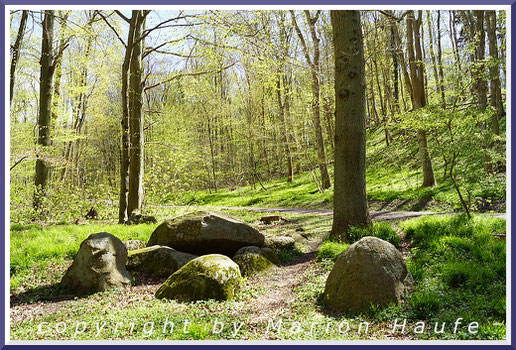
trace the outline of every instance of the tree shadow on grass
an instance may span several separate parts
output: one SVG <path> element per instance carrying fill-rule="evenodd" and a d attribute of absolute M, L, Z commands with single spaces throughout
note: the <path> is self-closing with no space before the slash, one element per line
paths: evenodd
<path fill-rule="evenodd" d="M 78 294 L 65 287 L 58 283 L 54 284 L 50 284 L 38 286 L 27 290 L 21 293 L 10 295 L 10 307 L 26 304 L 32 304 L 38 302 L 56 302 L 76 299 L 86 297 L 90 294 Z"/>
<path fill-rule="evenodd" d="M 41 302 L 48 303 L 86 298 L 98 292 L 80 292 L 74 291 L 58 283 L 48 284 L 38 286 L 17 294 L 12 294 L 10 297 L 10 307 L 21 305 Z M 166 277 L 155 277 L 139 273 L 131 273 L 132 286 L 151 285 L 158 285 L 163 283 L 166 279 Z"/>

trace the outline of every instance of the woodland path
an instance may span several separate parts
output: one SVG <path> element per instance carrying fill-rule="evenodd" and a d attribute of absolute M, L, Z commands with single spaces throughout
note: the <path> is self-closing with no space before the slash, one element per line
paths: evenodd
<path fill-rule="evenodd" d="M 312 215 L 332 216 L 334 210 L 330 209 L 318 209 L 296 208 L 269 208 L 247 207 L 240 207 L 196 206 L 171 206 L 169 207 L 186 208 L 224 210 L 247 210 L 256 212 L 273 213 L 286 213 Z M 372 219 L 382 221 L 403 220 L 425 216 L 432 215 L 452 215 L 457 213 L 447 212 L 417 211 L 370 211 L 370 215 Z M 482 213 L 481 215 L 490 216 L 505 219 L 506 217 L 506 213 Z"/>

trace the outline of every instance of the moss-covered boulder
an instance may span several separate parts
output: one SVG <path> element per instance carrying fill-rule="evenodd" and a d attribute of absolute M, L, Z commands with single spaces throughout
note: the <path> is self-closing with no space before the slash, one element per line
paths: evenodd
<path fill-rule="evenodd" d="M 359 312 L 367 310 L 371 304 L 384 306 L 392 302 L 399 302 L 406 293 L 410 293 L 414 287 L 414 281 L 404 262 L 402 255 L 391 243 L 375 237 L 368 236 L 361 239 L 347 248 L 345 252 L 340 255 L 327 279 L 324 294 L 325 304 L 333 308 L 354 312 Z"/>
<path fill-rule="evenodd" d="M 62 279 L 61 284 L 79 294 L 84 294 L 129 286 L 131 283 L 130 277 L 126 269 L 127 253 L 127 249 L 120 239 L 106 232 L 102 232 L 91 235 L 81 243 L 79 250 L 72 264 L 68 269 Z"/>
<path fill-rule="evenodd" d="M 169 277 L 157 291 L 155 295 L 158 298 L 175 299 L 181 301 L 190 301 L 211 299 L 222 300 L 229 300 L 234 299 L 236 294 L 243 288 L 243 282 L 239 266 L 225 255 L 213 254 L 199 257 L 189 262 Z"/>
<path fill-rule="evenodd" d="M 253 246 L 248 246 L 250 247 L 245 247 L 238 250 L 232 260 L 237 263 L 243 276 L 250 276 L 259 272 L 267 269 L 272 267 L 280 260 L 274 251 L 268 248 L 261 248 Z"/>
<path fill-rule="evenodd" d="M 166 246 L 185 252 L 197 255 L 210 254 L 214 253 L 229 256 L 233 256 L 238 249 L 247 246 L 258 246 L 260 247 L 264 245 L 264 236 L 257 230 L 245 223 L 241 221 L 221 213 L 208 211 L 197 211 L 168 220 L 158 226 L 149 239 L 147 246 L 159 245 Z"/>
<path fill-rule="evenodd" d="M 265 238 L 264 247 L 268 247 L 276 251 L 280 251 L 291 250 L 295 248 L 295 244 L 296 242 L 293 237 L 285 236 L 273 236 Z"/>
<path fill-rule="evenodd" d="M 164 246 L 153 246 L 141 249 L 129 251 L 128 256 L 127 267 L 129 271 L 135 271 L 143 273 L 147 275 L 158 277 L 167 277 L 176 271 L 190 261 L 196 258 L 197 256 L 177 251 L 172 248 Z"/>
<path fill-rule="evenodd" d="M 144 241 L 138 240 L 126 240 L 128 241 L 123 241 L 123 242 L 126 247 L 126 248 L 128 251 L 141 249 L 145 247 L 146 247 L 146 243 Z"/>

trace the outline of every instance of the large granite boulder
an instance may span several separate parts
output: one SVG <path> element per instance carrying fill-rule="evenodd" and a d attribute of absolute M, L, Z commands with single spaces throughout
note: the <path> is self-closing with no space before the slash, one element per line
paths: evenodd
<path fill-rule="evenodd" d="M 354 312 L 360 312 L 368 309 L 371 304 L 384 306 L 391 302 L 399 302 L 405 294 L 412 292 L 414 287 L 414 281 L 399 251 L 390 243 L 378 238 L 369 236 L 361 239 L 347 248 L 345 252 L 340 255 L 328 277 L 324 293 L 324 301 L 327 306 L 337 309 Z"/>
<path fill-rule="evenodd" d="M 146 246 L 160 245 L 167 246 L 185 252 L 198 255 L 217 253 L 232 257 L 238 249 L 247 246 L 258 246 L 260 247 L 264 245 L 264 236 L 257 230 L 245 223 L 241 221 L 221 213 L 206 211 L 199 211 L 176 217 L 161 224 L 152 234 Z"/>
<path fill-rule="evenodd" d="M 189 262 L 170 276 L 158 290 L 155 294 L 156 298 L 160 298 L 175 299 L 181 301 L 190 301 L 211 299 L 222 300 L 229 300 L 234 299 L 236 294 L 243 288 L 243 280 L 238 265 L 226 256 L 214 254 L 199 257 Z"/>
<path fill-rule="evenodd" d="M 196 258 L 196 256 L 190 254 L 177 251 L 172 248 L 164 246 L 154 246 L 141 249 L 129 251 L 128 254 L 127 268 L 131 271 L 137 271 L 151 276 L 160 277 L 168 277 L 188 262 Z"/>
<path fill-rule="evenodd" d="M 272 267 L 279 262 L 279 258 L 273 250 L 269 248 L 262 248 L 254 246 L 250 246 L 248 247 L 244 247 L 238 250 L 232 260 L 237 263 L 240 268 L 241 274 L 246 277 L 257 273 L 264 270 L 268 269 Z"/>
<path fill-rule="evenodd" d="M 111 234 L 105 232 L 101 232 L 91 235 L 81 243 L 79 250 L 72 264 L 68 269 L 62 279 L 61 284 L 66 287 L 75 291 L 80 294 L 84 294 L 129 286 L 131 284 L 131 280 L 126 268 L 127 254 L 127 250 L 124 244 L 116 237 Z"/>

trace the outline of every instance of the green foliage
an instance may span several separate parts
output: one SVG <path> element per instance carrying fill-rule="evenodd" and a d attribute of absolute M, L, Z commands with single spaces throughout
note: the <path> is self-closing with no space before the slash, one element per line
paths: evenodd
<path fill-rule="evenodd" d="M 317 258 L 321 260 L 329 260 L 335 262 L 340 255 L 349 247 L 349 244 L 345 243 L 330 241 L 324 241 L 320 247 L 317 253 Z"/>
<path fill-rule="evenodd" d="M 351 227 L 348 231 L 347 237 L 349 243 L 353 243 L 359 240 L 364 237 L 369 236 L 374 236 L 389 242 L 396 247 L 401 247 L 401 238 L 391 224 L 387 222 L 374 222 L 372 225 L 364 227 Z"/>
<path fill-rule="evenodd" d="M 441 300 L 442 296 L 433 291 L 427 290 L 421 290 L 410 295 L 409 302 L 413 316 L 417 319 L 427 319 L 437 312 L 441 310 L 443 306 Z"/>
<path fill-rule="evenodd" d="M 456 318 L 458 313 L 469 311 L 468 317 L 481 324 L 488 324 L 495 320 L 502 323 L 505 318 L 506 306 L 505 301 L 506 269 L 505 265 L 506 255 L 506 242 L 497 238 L 492 234 L 505 232 L 505 220 L 476 215 L 469 221 L 463 214 L 453 216 L 436 216 L 413 219 L 400 223 L 413 245 L 406 265 L 416 281 L 416 292 L 409 297 L 410 310 L 407 311 L 417 320 L 430 317 L 443 320 Z"/>

